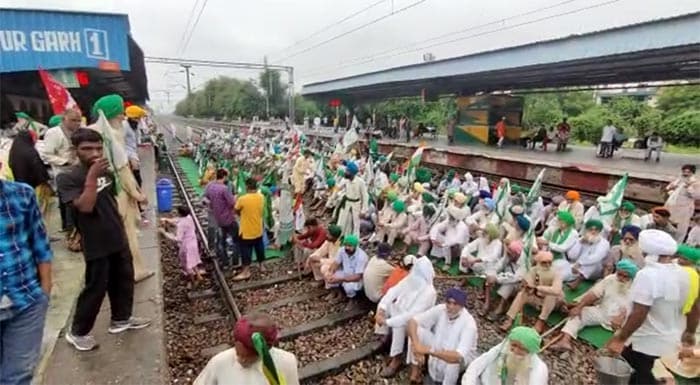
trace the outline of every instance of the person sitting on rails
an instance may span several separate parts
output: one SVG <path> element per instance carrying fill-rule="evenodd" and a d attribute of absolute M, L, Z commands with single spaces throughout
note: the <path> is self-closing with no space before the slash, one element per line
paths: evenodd
<path fill-rule="evenodd" d="M 243 269 L 232 279 L 235 281 L 245 280 L 251 277 L 250 265 L 252 261 L 252 254 L 255 250 L 256 259 L 259 264 L 261 270 L 265 270 L 262 264 L 265 258 L 265 248 L 263 240 L 264 224 L 263 226 L 264 204 L 264 199 L 263 194 L 258 191 L 257 182 L 254 178 L 248 178 L 245 182 L 247 192 L 241 196 L 236 200 L 234 208 L 240 217 L 240 223 L 238 237 Z"/>
<path fill-rule="evenodd" d="M 445 302 L 416 315 L 408 321 L 407 332 L 409 339 L 409 348 L 407 354 L 407 360 L 412 364 L 410 378 L 411 383 L 421 382 L 422 368 L 427 363 L 429 376 L 432 381 L 446 385 L 455 385 L 459 379 L 460 373 L 476 357 L 478 332 L 476 322 L 472 316 L 465 307 L 467 302 L 467 293 L 458 288 L 449 288 L 445 294 Z"/>
<path fill-rule="evenodd" d="M 426 204 L 422 208 L 421 210 L 414 210 L 410 214 L 407 227 L 403 229 L 401 236 L 406 249 L 415 244 L 418 244 L 417 255 L 426 255 L 430 247 L 429 232 L 428 221 L 432 218 L 435 213 L 434 206 Z"/>
<path fill-rule="evenodd" d="M 405 227 L 407 224 L 408 218 L 405 209 L 405 202 L 397 199 L 393 202 L 391 206 L 393 214 L 383 220 L 381 218 L 377 224 L 377 232 L 375 238 L 375 242 L 384 242 L 385 238 L 388 243 L 393 246 L 395 239 Z"/>
<path fill-rule="evenodd" d="M 630 259 L 622 259 L 616 265 L 616 273 L 608 275 L 590 288 L 569 312 L 569 318 L 562 330 L 561 339 L 551 347 L 555 350 L 572 350 L 571 340 L 576 339 L 578 331 L 587 326 L 600 325 L 607 329 L 615 331 L 620 328 L 626 319 L 629 290 L 633 279 L 639 269 Z"/>
<path fill-rule="evenodd" d="M 345 235 L 343 241 L 343 246 L 338 252 L 324 279 L 325 279 L 327 288 L 336 288 L 340 286 L 342 290 L 347 298 L 354 299 L 363 288 L 362 276 L 365 270 L 369 258 L 363 249 L 359 248 L 359 240 L 357 235 Z M 343 295 L 338 291 L 334 291 L 328 300 L 339 300 Z"/>
<path fill-rule="evenodd" d="M 609 252 L 610 246 L 608 240 L 602 236 L 603 222 L 594 218 L 585 223 L 585 231 L 579 238 L 577 242 L 567 254 L 566 260 L 574 262 L 571 266 L 568 275 L 562 277 L 569 287 L 574 291 L 583 280 L 593 281 L 601 278 L 604 268 L 604 262 Z"/>
<path fill-rule="evenodd" d="M 229 266 L 233 263 L 228 256 L 227 238 L 231 237 L 234 243 L 238 243 L 238 225 L 235 218 L 234 207 L 236 202 L 234 197 L 227 184 L 229 172 L 222 168 L 215 171 L 216 179 L 208 183 L 205 187 L 202 200 L 203 204 L 207 205 L 214 221 L 212 222 L 218 226 L 218 233 L 216 247 L 216 253 L 223 268 Z"/>
<path fill-rule="evenodd" d="M 234 347 L 223 351 L 212 357 L 194 381 L 193 385 L 217 385 L 226 384 L 265 385 L 276 384 L 299 385 L 298 361 L 295 355 L 277 347 L 279 333 L 279 329 L 267 315 L 261 314 L 255 314 L 242 317 L 236 322 L 233 333 Z"/>
<path fill-rule="evenodd" d="M 395 286 L 408 275 L 410 271 L 414 265 L 417 259 L 415 255 L 410 254 L 403 257 L 399 262 L 398 266 L 395 266 L 389 276 L 384 283 L 382 290 L 382 296 L 386 295 L 389 289 Z"/>
<path fill-rule="evenodd" d="M 422 196 L 426 191 L 426 187 L 419 182 L 415 182 L 411 191 L 407 199 L 404 200 L 407 208 L 422 207 L 423 202 L 422 201 Z M 420 169 L 415 172 L 418 173 L 424 169 Z"/>
<path fill-rule="evenodd" d="M 521 281 L 527 270 L 526 263 L 530 263 L 522 256 L 523 250 L 523 243 L 519 240 L 514 240 L 507 243 L 506 251 L 503 257 L 501 257 L 491 273 L 487 273 L 484 290 L 486 294 L 484 304 L 482 310 L 482 314 L 488 314 L 487 318 L 492 321 L 497 321 L 507 311 L 510 300 L 517 292 Z M 495 285 L 499 286 L 497 290 L 498 300 L 498 304 L 494 312 L 489 314 L 491 299 L 491 291 Z"/>
<path fill-rule="evenodd" d="M 571 264 L 567 259 L 567 254 L 576 244 L 579 238 L 578 233 L 574 228 L 575 219 L 568 211 L 559 211 L 557 214 L 557 226 L 550 228 L 544 232 L 543 236 L 537 239 L 537 244 L 539 249 L 548 249 L 554 255 L 554 267 L 558 272 L 560 277 L 563 279 L 571 274 L 570 271 Z"/>
<path fill-rule="evenodd" d="M 401 356 L 404 351 L 406 336 L 406 328 L 409 320 L 416 315 L 429 309 L 435 305 L 437 294 L 433 285 L 434 273 L 432 264 L 426 256 L 417 259 L 409 274 L 396 285 L 390 289 L 378 304 L 375 319 L 375 333 L 387 336 L 391 328 L 391 346 L 389 356 L 391 360 L 381 373 L 382 377 L 393 377 L 401 365 Z"/>
<path fill-rule="evenodd" d="M 305 221 L 304 225 L 305 231 L 301 234 L 292 236 L 294 260 L 297 265 L 305 265 L 307 258 L 315 251 L 326 241 L 327 237 L 326 229 L 319 222 L 316 218 L 310 218 Z"/>
<path fill-rule="evenodd" d="M 339 226 L 335 225 L 330 225 L 327 232 L 325 242 L 306 259 L 305 268 L 308 272 L 309 268 L 313 274 L 314 280 L 319 281 L 318 287 L 322 285 L 325 276 L 332 265 L 333 261 L 339 250 L 340 246 L 340 242 L 341 230 Z"/>
<path fill-rule="evenodd" d="M 386 259 L 391 255 L 392 247 L 387 243 L 380 243 L 377 248 L 377 255 L 370 258 L 364 271 L 362 280 L 365 294 L 368 299 L 374 303 L 376 303 L 382 298 L 382 287 L 394 269 L 394 268 Z"/>
<path fill-rule="evenodd" d="M 627 201 L 623 201 L 619 209 L 618 209 L 610 222 L 609 234 L 608 238 L 612 247 L 620 244 L 622 235 L 620 230 L 626 226 L 632 225 L 638 227 L 641 225 L 641 218 L 635 213 L 636 207 L 632 202 Z"/>
<path fill-rule="evenodd" d="M 505 234 L 504 241 L 507 242 L 518 240 L 523 240 L 531 225 L 531 221 L 529 217 L 525 212 L 522 206 L 517 205 L 511 207 L 509 210 L 509 217 L 507 221 L 502 222 L 501 226 Z"/>
<path fill-rule="evenodd" d="M 660 206 L 652 209 L 651 213 L 645 215 L 640 218 L 640 226 L 641 230 L 656 229 L 666 232 L 675 239 L 677 231 L 676 227 L 672 223 L 670 219 L 671 215 L 670 211 L 666 207 Z"/>
<path fill-rule="evenodd" d="M 109 162 L 104 156 L 104 146 L 102 136 L 94 130 L 80 128 L 72 135 L 71 140 L 80 163 L 58 176 L 57 182 L 60 197 L 74 209 L 75 224 L 81 236 L 83 254 L 85 259 L 85 284 L 77 300 L 71 327 L 66 333 L 65 339 L 79 351 L 88 351 L 97 348 L 98 344 L 90 334 L 102 304 L 104 298 L 108 293 L 110 301 L 111 321 L 108 332 L 114 334 L 133 329 L 141 329 L 150 325 L 150 320 L 132 316 L 134 286 L 134 268 L 123 222 L 118 210 L 114 191 L 115 187 L 114 177 L 109 170 Z"/>
<path fill-rule="evenodd" d="M 485 198 L 480 198 L 475 210 L 471 215 L 467 217 L 465 221 L 469 226 L 471 234 L 476 234 L 477 229 L 485 228 L 489 223 L 494 224 L 499 224 L 499 218 L 495 210 L 495 201 L 489 197 Z"/>
<path fill-rule="evenodd" d="M 431 255 L 437 258 L 445 258 L 444 270 L 451 268 L 452 258 L 459 256 L 464 246 L 468 241 L 469 237 L 469 229 L 464 222 L 466 211 L 451 204 L 447 209 L 447 218 L 443 221 L 436 224 L 432 227 L 429 234 L 432 246 Z"/>
<path fill-rule="evenodd" d="M 377 218 L 375 227 L 377 231 L 382 227 L 381 224 L 390 221 L 396 214 L 393 208 L 393 203 L 398 200 L 398 193 L 392 190 L 387 192 L 383 207 L 379 210 Z M 375 233 L 374 239 L 375 238 L 376 242 L 380 242 Z"/>
<path fill-rule="evenodd" d="M 574 219 L 574 228 L 579 229 L 583 221 L 585 211 L 585 207 L 580 201 L 580 195 L 577 191 L 571 190 L 565 194 L 564 199 L 559 205 L 557 211 L 566 211 L 570 212 Z M 556 221 L 557 217 L 555 215 L 548 223 L 548 228 L 555 227 L 557 223 Z"/>
<path fill-rule="evenodd" d="M 464 273 L 472 272 L 478 275 L 496 275 L 495 269 L 498 264 L 503 252 L 503 244 L 499 236 L 499 230 L 497 226 L 493 224 L 488 224 L 486 228 L 478 231 L 478 237 L 465 246 L 462 251 L 460 259 L 459 270 Z"/>
<path fill-rule="evenodd" d="M 539 356 L 541 338 L 539 333 L 530 327 L 519 326 L 512 329 L 504 341 L 488 350 L 473 361 L 467 368 L 462 378 L 461 385 L 491 385 L 514 384 L 547 385 L 549 374 L 546 363 Z"/>
<path fill-rule="evenodd" d="M 534 260 L 536 265 L 530 268 L 523 277 L 522 287 L 513 301 L 507 313 L 507 319 L 502 323 L 500 327 L 502 331 L 507 332 L 512 326 L 517 315 L 522 312 L 525 304 L 529 304 L 542 308 L 534 327 L 540 334 L 546 326 L 545 322 L 558 303 L 563 298 L 562 281 L 561 277 L 556 270 L 552 268 L 552 263 L 553 257 L 551 252 L 545 251 L 540 251 L 535 255 Z"/>
<path fill-rule="evenodd" d="M 644 258 L 638 243 L 638 237 L 641 230 L 639 227 L 632 225 L 625 225 L 620 232 L 622 235 L 622 240 L 620 244 L 612 247 L 611 248 L 604 263 L 604 276 L 606 276 L 614 271 L 614 267 L 622 258 L 631 260 L 640 270 L 645 264 Z"/>
<path fill-rule="evenodd" d="M 174 224 L 177 230 L 174 234 L 167 231 L 163 228 L 159 229 L 160 233 L 165 237 L 177 243 L 179 248 L 178 255 L 181 269 L 188 279 L 188 288 L 192 287 L 192 283 L 196 283 L 202 281 L 202 272 L 199 267 L 201 261 L 194 219 L 187 206 L 179 206 L 177 209 L 179 219 L 169 218 L 161 218 L 162 224 Z"/>

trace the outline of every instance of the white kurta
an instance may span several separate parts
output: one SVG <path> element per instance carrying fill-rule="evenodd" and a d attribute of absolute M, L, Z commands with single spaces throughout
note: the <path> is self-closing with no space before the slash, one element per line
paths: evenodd
<path fill-rule="evenodd" d="M 338 219 L 338 224 L 341 228 L 344 235 L 352 234 L 360 236 L 360 213 L 368 209 L 368 192 L 364 180 L 358 177 L 345 181 L 344 189 L 345 201 L 344 206 L 340 209 Z"/>
<path fill-rule="evenodd" d="M 690 224 L 690 220 L 693 215 L 695 208 L 695 201 L 700 199 L 700 179 L 693 176 L 687 179 L 680 178 L 671 183 L 669 187 L 674 189 L 665 205 L 669 210 L 671 214 L 671 221 L 675 223 L 677 228 L 676 240 L 680 242 L 685 238 Z"/>
<path fill-rule="evenodd" d="M 221 385 L 234 384 L 257 385 L 269 385 L 263 373 L 261 360 L 246 368 L 238 363 L 235 349 L 232 348 L 219 353 L 212 358 L 210 360 L 194 382 L 194 385 Z M 300 383 L 298 374 L 297 359 L 293 354 L 277 348 L 271 348 L 270 353 L 278 371 L 284 378 L 287 385 L 297 385 Z"/>
<path fill-rule="evenodd" d="M 469 240 L 469 230 L 467 226 L 463 221 L 451 222 L 448 219 L 433 226 L 430 231 L 429 235 L 433 245 L 431 252 L 431 255 L 439 258 L 445 258 L 445 262 L 450 265 L 451 259 L 450 248 L 457 245 L 462 248 Z M 436 246 L 435 241 L 441 242 L 443 246 Z"/>
<path fill-rule="evenodd" d="M 507 353 L 508 346 L 502 346 L 507 342 L 502 342 L 477 358 L 470 364 L 462 378 L 461 385 L 501 385 L 500 370 L 503 359 L 498 355 Z M 529 375 L 526 382 L 509 383 L 508 385 L 548 385 L 548 369 L 545 363 L 535 354 L 530 356 L 531 361 Z"/>
<path fill-rule="evenodd" d="M 553 262 L 552 267 L 556 270 L 557 274 L 565 280 L 571 280 L 571 264 L 567 254 L 574 246 L 578 240 L 578 233 L 573 228 L 571 230 L 566 238 L 555 243 L 551 241 L 554 235 L 557 230 L 554 228 L 549 228 L 542 236 L 549 241 L 548 248 L 551 252 L 555 253 L 555 258 Z M 561 256 L 561 258 L 556 258 L 557 254 Z"/>
<path fill-rule="evenodd" d="M 460 260 L 459 270 L 467 274 L 468 269 L 462 265 L 466 260 L 470 262 L 480 258 L 481 262 L 473 263 L 471 270 L 478 274 L 495 274 L 497 265 L 498 265 L 502 254 L 503 246 L 500 239 L 490 240 L 484 237 L 479 237 L 471 242 L 463 248 Z"/>
<path fill-rule="evenodd" d="M 599 278 L 603 271 L 603 263 L 609 252 L 610 246 L 608 240 L 600 236 L 598 241 L 592 244 L 579 239 L 568 253 L 568 260 L 579 265 L 579 270 L 585 279 L 591 280 Z M 563 277 L 565 281 L 568 279 Z"/>
<path fill-rule="evenodd" d="M 462 309 L 459 315 L 455 319 L 449 320 L 445 304 L 439 304 L 428 310 L 415 316 L 414 320 L 418 323 L 418 337 L 421 343 L 435 350 L 457 351 L 462 356 L 462 364 L 449 364 L 431 355 L 428 359 L 428 367 L 430 376 L 435 382 L 440 382 L 444 385 L 455 385 L 459 379 L 460 370 L 464 365 L 468 365 L 477 355 L 477 325 L 473 317 L 466 309 Z M 406 358 L 412 363 L 416 364 L 414 356 L 410 348 Z"/>

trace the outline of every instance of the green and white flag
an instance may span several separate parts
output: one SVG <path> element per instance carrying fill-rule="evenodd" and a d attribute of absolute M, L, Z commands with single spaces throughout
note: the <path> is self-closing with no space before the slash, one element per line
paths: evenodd
<path fill-rule="evenodd" d="M 527 195 L 525 204 L 527 211 L 529 211 L 533 203 L 539 199 L 543 178 L 546 168 L 543 168 L 538 175 L 532 185 Z"/>
<path fill-rule="evenodd" d="M 624 192 L 626 188 L 628 180 L 628 174 L 626 173 L 611 189 L 606 196 L 597 198 L 598 208 L 601 216 L 603 217 L 612 215 L 617 212 L 621 205 L 624 197 Z"/>
<path fill-rule="evenodd" d="M 508 207 L 509 199 L 511 194 L 511 190 L 510 181 L 506 181 L 505 185 L 498 189 L 498 194 L 496 197 L 495 207 L 496 213 L 499 218 L 499 222 L 503 222 L 504 219 L 508 211 Z"/>
<path fill-rule="evenodd" d="M 118 170 L 128 164 L 128 159 L 122 146 L 117 143 L 112 133 L 113 128 L 111 127 L 102 110 L 99 110 L 99 118 L 92 128 L 101 134 L 103 139 L 103 150 L 106 158 L 110 164 L 110 168 L 113 174 L 114 182 L 114 190 L 115 196 L 119 194 L 122 188 L 119 178 Z"/>
<path fill-rule="evenodd" d="M 416 150 L 409 160 L 407 169 L 408 171 L 407 175 L 409 179 L 410 185 L 415 179 L 415 172 L 421 161 L 424 149 L 424 145 L 420 145 Z"/>
<path fill-rule="evenodd" d="M 525 236 L 523 241 L 524 243 L 522 252 L 520 258 L 524 260 L 524 263 L 527 271 L 531 270 L 530 269 L 532 256 L 531 257 L 532 252 L 532 248 L 534 241 L 535 235 L 534 230 L 534 226 L 530 226 Z"/>

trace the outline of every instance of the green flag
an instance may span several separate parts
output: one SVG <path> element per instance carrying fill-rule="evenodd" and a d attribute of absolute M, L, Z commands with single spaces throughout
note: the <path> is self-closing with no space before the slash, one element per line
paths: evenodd
<path fill-rule="evenodd" d="M 532 185 L 527 195 L 525 204 L 528 211 L 534 202 L 538 200 L 540 196 L 540 192 L 544 174 L 547 168 L 543 168 L 538 175 Z"/>
<path fill-rule="evenodd" d="M 508 209 L 508 203 L 511 193 L 510 181 L 506 181 L 506 184 L 499 189 L 498 190 L 498 195 L 495 202 L 496 208 L 496 213 L 499 218 L 499 222 L 502 222 L 504 219 Z"/>
<path fill-rule="evenodd" d="M 598 207 L 601 216 L 609 216 L 614 214 L 621 206 L 628 180 L 628 174 L 626 173 L 611 189 L 606 196 L 597 198 Z"/>

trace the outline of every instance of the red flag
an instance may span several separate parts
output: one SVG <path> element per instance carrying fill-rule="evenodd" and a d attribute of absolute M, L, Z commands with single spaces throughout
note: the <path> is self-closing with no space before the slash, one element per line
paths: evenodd
<path fill-rule="evenodd" d="M 53 110 L 54 114 L 63 114 L 66 109 L 75 108 L 79 108 L 77 104 L 69 92 L 61 83 L 57 81 L 45 70 L 39 68 L 39 73 Z"/>

